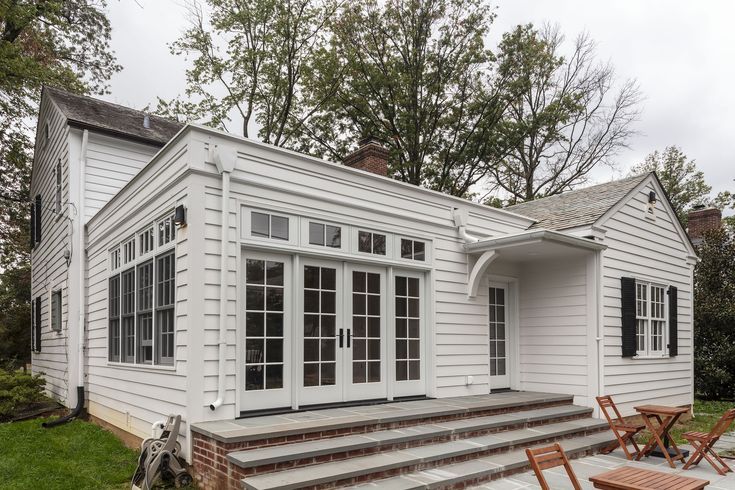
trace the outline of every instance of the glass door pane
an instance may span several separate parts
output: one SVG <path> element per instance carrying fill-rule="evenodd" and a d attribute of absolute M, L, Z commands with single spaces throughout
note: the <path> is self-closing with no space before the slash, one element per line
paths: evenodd
<path fill-rule="evenodd" d="M 397 276 L 395 282 L 395 307 L 396 329 L 396 381 L 417 380 L 421 378 L 421 361 L 420 336 L 421 326 L 419 278 L 413 277 L 407 277 Z"/>
<path fill-rule="evenodd" d="M 506 288 L 500 287 L 489 287 L 489 294 L 488 324 L 489 332 L 489 358 L 491 382 L 491 388 L 505 388 L 509 387 L 508 365 L 508 344 L 507 321 L 507 313 L 506 308 L 507 300 Z"/>
<path fill-rule="evenodd" d="M 381 382 L 381 274 L 353 270 L 352 280 L 352 383 L 372 383 Z"/>
<path fill-rule="evenodd" d="M 337 342 L 336 337 L 337 270 L 335 268 L 305 265 L 303 273 L 303 311 L 303 334 L 304 338 L 303 351 L 303 386 L 307 387 L 336 385 Z"/>

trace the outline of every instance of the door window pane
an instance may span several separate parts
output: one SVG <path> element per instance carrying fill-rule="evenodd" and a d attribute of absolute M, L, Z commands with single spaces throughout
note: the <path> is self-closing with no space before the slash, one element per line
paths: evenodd
<path fill-rule="evenodd" d="M 352 366 L 353 383 L 368 383 L 381 381 L 381 340 L 380 335 L 381 307 L 380 274 L 356 271 L 352 272 L 353 319 L 352 342 L 353 368 Z"/>
<path fill-rule="evenodd" d="M 245 328 L 245 370 L 246 374 L 245 389 L 249 391 L 275 389 L 283 388 L 284 358 L 283 346 L 284 342 L 284 262 L 255 259 L 246 259 L 245 282 L 246 295 L 245 308 L 246 323 Z"/>
<path fill-rule="evenodd" d="M 304 375 L 303 382 L 304 386 L 323 386 L 336 384 L 336 350 L 337 346 L 335 333 L 336 317 L 336 269 L 323 267 L 304 266 L 304 312 L 303 322 L 304 344 Z"/>
<path fill-rule="evenodd" d="M 396 324 L 396 381 L 421 380 L 420 320 L 421 322 L 419 278 L 396 276 L 395 281 L 396 298 L 395 296 Z"/>

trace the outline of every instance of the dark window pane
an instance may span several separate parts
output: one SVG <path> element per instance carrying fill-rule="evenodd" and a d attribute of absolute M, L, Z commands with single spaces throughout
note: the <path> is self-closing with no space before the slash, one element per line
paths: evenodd
<path fill-rule="evenodd" d="M 366 321 L 365 317 L 361 317 L 353 317 L 353 335 L 356 337 L 366 337 Z"/>
<path fill-rule="evenodd" d="M 320 267 L 304 266 L 304 287 L 310 289 L 319 289 L 319 283 L 320 285 L 319 276 Z"/>
<path fill-rule="evenodd" d="M 328 385 L 335 385 L 336 381 L 335 376 L 335 367 L 336 367 L 335 363 L 328 363 L 324 364 L 321 364 L 321 386 Z"/>
<path fill-rule="evenodd" d="M 321 337 L 335 337 L 335 326 L 336 320 L 335 316 L 331 315 L 321 315 Z"/>
<path fill-rule="evenodd" d="M 289 222 L 288 218 L 275 216 L 271 216 L 271 238 L 285 240 L 289 240 Z"/>
<path fill-rule="evenodd" d="M 421 379 L 420 366 L 420 361 L 416 360 L 412 361 L 409 361 L 409 379 L 413 380 L 417 380 Z"/>
<path fill-rule="evenodd" d="M 261 213 L 253 212 L 251 214 L 251 235 L 261 237 L 270 237 L 269 220 L 269 215 Z"/>
<path fill-rule="evenodd" d="M 278 363 L 283 362 L 283 339 L 268 339 L 266 342 L 266 355 L 265 362 L 270 363 Z"/>
<path fill-rule="evenodd" d="M 412 241 L 410 240 L 405 239 L 401 239 L 401 257 L 411 259 L 413 255 L 412 246 Z"/>
<path fill-rule="evenodd" d="M 372 253 L 371 246 L 371 240 L 372 234 L 368 232 L 362 231 L 358 231 L 358 251 L 366 253 Z"/>
<path fill-rule="evenodd" d="M 370 317 L 368 320 L 369 327 L 368 330 L 368 336 L 374 338 L 380 338 L 380 317 Z"/>
<path fill-rule="evenodd" d="M 414 257 L 413 255 L 414 260 L 424 261 L 425 259 L 425 246 L 424 242 L 414 241 Z"/>
<path fill-rule="evenodd" d="M 268 261 L 266 265 L 267 267 L 267 284 L 273 286 L 283 286 L 284 276 L 284 264 L 281 262 L 276 262 Z"/>
<path fill-rule="evenodd" d="M 366 312 L 366 296 L 361 294 L 353 294 L 353 315 L 364 315 Z"/>
<path fill-rule="evenodd" d="M 336 344 L 335 339 L 321 339 L 321 361 L 335 361 L 335 356 Z"/>
<path fill-rule="evenodd" d="M 399 359 L 405 359 L 408 357 L 407 354 L 407 342 L 404 340 L 397 340 L 396 343 L 396 358 Z"/>
<path fill-rule="evenodd" d="M 278 389 L 283 388 L 283 365 L 267 365 L 266 368 L 266 389 Z"/>
<path fill-rule="evenodd" d="M 353 343 L 353 360 L 365 360 L 367 357 L 367 342 L 363 339 L 355 339 Z"/>
<path fill-rule="evenodd" d="M 366 292 L 366 282 L 365 278 L 367 273 L 357 271 L 353 271 L 353 292 Z"/>
<path fill-rule="evenodd" d="M 246 363 L 262 363 L 264 360 L 264 343 L 263 339 L 246 339 Z"/>
<path fill-rule="evenodd" d="M 319 341 L 311 339 L 304 339 L 304 361 L 306 362 L 319 360 Z"/>
<path fill-rule="evenodd" d="M 418 297 L 420 296 L 419 289 L 419 279 L 417 278 L 407 278 L 408 286 L 408 295 L 414 297 Z"/>
<path fill-rule="evenodd" d="M 421 356 L 419 354 L 420 348 L 420 344 L 419 340 L 413 340 L 409 341 L 409 358 L 413 359 L 417 359 Z"/>
<path fill-rule="evenodd" d="M 263 389 L 263 366 L 248 366 L 246 369 L 246 390 L 258 390 Z"/>
<path fill-rule="evenodd" d="M 419 320 L 417 319 L 411 319 L 407 322 L 409 322 L 408 336 L 412 338 L 419 338 L 420 334 L 419 333 Z"/>
<path fill-rule="evenodd" d="M 368 362 L 368 382 L 380 382 L 380 374 L 381 376 L 380 370 L 381 364 L 378 360 L 378 362 Z"/>
<path fill-rule="evenodd" d="M 396 286 L 396 290 L 395 294 L 399 296 L 406 296 L 407 294 L 407 278 L 398 276 L 395 281 Z"/>
<path fill-rule="evenodd" d="M 408 365 L 406 361 L 396 361 L 396 380 L 399 381 L 407 380 L 408 374 Z"/>
<path fill-rule="evenodd" d="M 373 234 L 373 254 L 386 255 L 386 236 L 379 234 Z"/>
<path fill-rule="evenodd" d="M 406 298 L 402 298 L 398 297 L 396 299 L 396 316 L 403 317 L 405 317 L 407 312 L 407 302 Z"/>
<path fill-rule="evenodd" d="M 332 291 L 321 291 L 321 313 L 334 313 L 336 310 L 336 293 Z"/>
<path fill-rule="evenodd" d="M 419 316 L 419 300 L 415 298 L 409 298 L 408 303 L 408 316 L 413 317 L 415 318 Z"/>
<path fill-rule="evenodd" d="M 304 386 L 319 386 L 319 364 L 314 363 L 312 364 L 304 364 Z"/>
<path fill-rule="evenodd" d="M 309 243 L 313 245 L 319 245 L 323 246 L 325 244 L 324 237 L 324 224 L 309 222 Z"/>
<path fill-rule="evenodd" d="M 247 312 L 246 315 L 246 336 L 251 337 L 259 337 L 263 336 L 263 313 L 259 313 Z"/>
<path fill-rule="evenodd" d="M 368 282 L 367 286 L 367 290 L 369 293 L 378 294 L 380 293 L 380 274 L 372 273 L 367 275 Z"/>
<path fill-rule="evenodd" d="M 407 320 L 403 319 L 396 319 L 396 337 L 399 338 L 405 338 L 407 333 L 407 329 L 406 324 Z"/>
<path fill-rule="evenodd" d="M 284 289 L 280 287 L 270 287 L 266 289 L 266 307 L 268 311 L 283 311 Z"/>
<path fill-rule="evenodd" d="M 326 268 L 322 268 L 321 273 L 321 288 L 329 290 L 336 290 L 336 269 Z"/>
<path fill-rule="evenodd" d="M 260 286 L 246 286 L 246 310 L 264 310 L 265 288 Z"/>
<path fill-rule="evenodd" d="M 319 313 L 319 291 L 306 290 L 304 293 L 304 312 L 312 312 Z"/>
<path fill-rule="evenodd" d="M 381 358 L 380 351 L 380 339 L 374 340 L 368 340 L 368 358 L 372 360 L 378 360 Z"/>
<path fill-rule="evenodd" d="M 246 283 L 251 284 L 264 284 L 264 261 L 260 260 L 248 259 L 246 262 Z"/>
<path fill-rule="evenodd" d="M 366 362 L 353 362 L 353 383 L 366 383 Z"/>
<path fill-rule="evenodd" d="M 376 295 L 370 295 L 366 298 L 368 298 L 368 307 L 367 311 L 369 315 L 380 315 L 380 296 Z"/>
<path fill-rule="evenodd" d="M 505 304 L 504 297 L 504 289 L 500 289 L 500 288 L 496 290 L 497 292 L 497 297 L 496 304 L 503 305 Z"/>
<path fill-rule="evenodd" d="M 304 337 L 315 337 L 319 336 L 319 315 L 304 315 Z"/>
<path fill-rule="evenodd" d="M 266 332 L 269 337 L 283 337 L 283 313 L 267 313 L 266 318 Z"/>
<path fill-rule="evenodd" d="M 326 245 L 333 248 L 341 248 L 341 228 L 329 225 L 326 225 Z"/>

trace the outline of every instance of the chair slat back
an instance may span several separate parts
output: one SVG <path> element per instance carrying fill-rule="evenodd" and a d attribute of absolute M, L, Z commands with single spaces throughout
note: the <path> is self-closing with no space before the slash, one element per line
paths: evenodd
<path fill-rule="evenodd" d="M 542 472 L 543 470 L 563 465 L 575 490 L 583 490 L 565 453 L 559 444 L 556 443 L 551 446 L 534 449 L 526 449 L 526 453 L 533 470 L 536 475 L 542 490 L 551 490 Z"/>
<path fill-rule="evenodd" d="M 595 397 L 602 411 L 610 426 L 618 425 L 623 423 L 623 419 L 621 414 L 613 401 L 611 396 L 607 395 L 605 396 L 601 396 Z M 615 416 L 614 420 L 610 414 L 608 410 L 611 410 Z"/>
<path fill-rule="evenodd" d="M 726 411 L 723 415 L 713 427 L 709 435 L 710 438 L 718 438 L 722 436 L 729 427 L 735 418 L 735 408 Z"/>

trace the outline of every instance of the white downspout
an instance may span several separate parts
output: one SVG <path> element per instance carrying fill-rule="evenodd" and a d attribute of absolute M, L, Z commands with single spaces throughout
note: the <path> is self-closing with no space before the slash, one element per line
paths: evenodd
<path fill-rule="evenodd" d="M 479 238 L 467 233 L 466 228 L 467 223 L 468 219 L 468 213 L 466 209 L 453 208 L 452 211 L 452 217 L 457 228 L 459 236 L 467 243 L 474 243 L 479 241 Z"/>
<path fill-rule="evenodd" d="M 596 254 L 596 284 L 597 322 L 597 335 L 596 339 L 597 345 L 598 369 L 598 396 L 603 396 L 605 388 L 604 383 L 605 356 L 604 351 L 604 298 L 603 283 L 604 279 L 603 258 L 603 250 L 598 250 Z"/>
<path fill-rule="evenodd" d="M 79 205 L 78 214 L 78 239 L 77 252 L 79 255 L 79 268 L 78 272 L 79 276 L 79 308 L 78 331 L 78 387 L 84 387 L 84 343 L 85 321 L 85 284 L 84 280 L 86 259 L 84 229 L 85 213 L 85 197 L 86 165 L 88 141 L 88 129 L 83 131 L 82 139 L 80 165 L 80 173 L 79 194 L 78 201 Z"/>
<path fill-rule="evenodd" d="M 222 176 L 221 230 L 220 269 L 220 298 L 219 321 L 219 347 L 217 399 L 209 405 L 212 412 L 222 406 L 225 396 L 226 360 L 227 304 L 227 272 L 229 220 L 230 178 L 230 174 L 234 168 L 237 156 L 236 150 L 229 148 L 219 148 L 215 147 L 211 152 L 213 160 Z"/>

